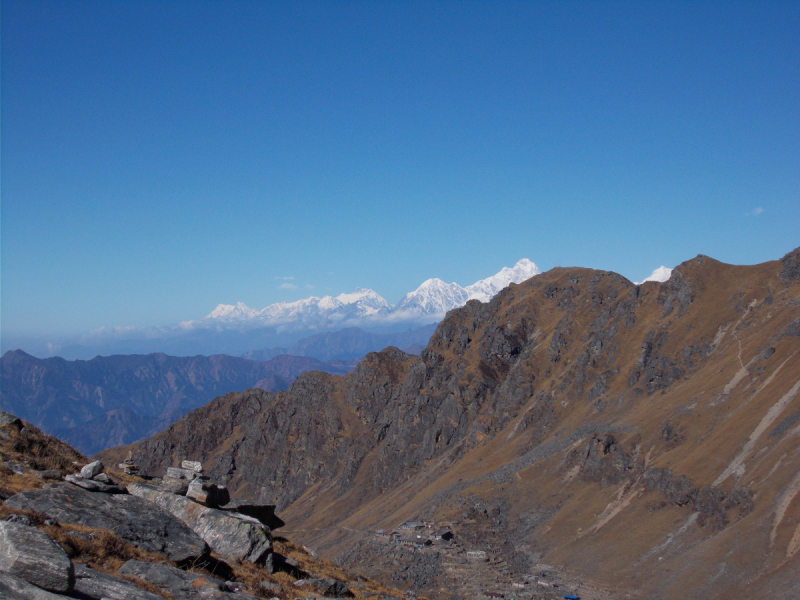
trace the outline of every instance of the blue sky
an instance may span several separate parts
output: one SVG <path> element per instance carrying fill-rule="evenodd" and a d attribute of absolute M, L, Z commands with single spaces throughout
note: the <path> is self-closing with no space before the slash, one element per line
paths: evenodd
<path fill-rule="evenodd" d="M 430 276 L 467 285 L 527 256 L 544 269 L 572 265 L 614 270 L 634 280 L 702 253 L 733 264 L 774 260 L 800 244 L 800 3 L 608 2 L 55 2 L 4 0 L 1 7 L 2 319 L 3 337 L 47 336 L 86 332 L 99 327 L 164 325 L 202 317 L 220 303 L 243 302 L 258 309 L 273 302 L 371 287 L 392 303 Z"/>

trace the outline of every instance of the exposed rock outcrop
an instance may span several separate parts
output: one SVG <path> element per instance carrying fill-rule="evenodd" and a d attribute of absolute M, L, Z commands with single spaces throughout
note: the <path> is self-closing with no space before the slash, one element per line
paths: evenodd
<path fill-rule="evenodd" d="M 53 592 L 64 593 L 70 591 L 74 584 L 74 572 L 72 563 L 64 550 L 42 531 L 28 525 L 0 520 L 0 570 L 20 578 L 40 588 Z"/>
<path fill-rule="evenodd" d="M 243 515 L 202 506 L 188 498 L 179 496 L 150 485 L 137 483 L 129 485 L 128 490 L 130 494 L 153 504 L 174 516 L 187 525 L 201 538 L 205 541 L 214 552 L 224 557 L 247 562 L 271 564 L 272 545 L 268 529 L 257 519 Z"/>
<path fill-rule="evenodd" d="M 21 510 L 34 510 L 65 523 L 71 523 L 109 530 L 122 539 L 148 551 L 161 553 L 176 562 L 197 560 L 208 553 L 208 545 L 185 524 L 171 514 L 156 507 L 150 502 L 129 494 L 117 494 L 93 493 L 66 483 L 50 484 L 46 489 L 24 491 L 9 498 L 5 503 L 8 507 Z"/>

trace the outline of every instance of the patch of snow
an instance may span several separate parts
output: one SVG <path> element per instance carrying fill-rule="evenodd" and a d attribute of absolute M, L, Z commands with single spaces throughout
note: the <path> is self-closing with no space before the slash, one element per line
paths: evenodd
<path fill-rule="evenodd" d="M 668 268 L 664 266 L 660 266 L 659 268 L 655 269 L 649 277 L 640 282 L 634 282 L 635 285 L 640 285 L 646 282 L 658 282 L 662 283 L 667 281 L 671 278 L 672 269 Z"/>

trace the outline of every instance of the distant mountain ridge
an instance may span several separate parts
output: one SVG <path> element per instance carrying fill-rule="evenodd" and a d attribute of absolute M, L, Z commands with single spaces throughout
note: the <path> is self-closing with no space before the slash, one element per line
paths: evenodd
<path fill-rule="evenodd" d="M 175 357 L 164 354 L 100 356 L 88 361 L 67 361 L 61 358 L 38 359 L 21 351 L 9 351 L 0 360 L 0 409 L 11 412 L 68 442 L 89 455 L 110 446 L 130 443 L 159 431 L 181 416 L 220 395 L 252 388 L 273 392 L 286 389 L 301 373 L 315 370 L 333 374 L 345 374 L 355 366 L 355 362 L 336 361 L 324 362 L 314 358 L 284 355 L 261 362 L 223 355 L 186 357 Z"/>

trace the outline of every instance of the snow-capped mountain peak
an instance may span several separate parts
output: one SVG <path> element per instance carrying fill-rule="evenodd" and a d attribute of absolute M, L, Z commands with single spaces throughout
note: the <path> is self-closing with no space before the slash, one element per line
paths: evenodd
<path fill-rule="evenodd" d="M 499 272 L 491 277 L 479 281 L 465 288 L 470 299 L 477 299 L 483 302 L 487 302 L 495 295 L 511 283 L 520 283 L 542 272 L 536 264 L 525 257 L 516 263 L 513 268 L 505 267 Z"/>
<path fill-rule="evenodd" d="M 512 267 L 505 267 L 493 276 L 479 281 L 465 288 L 456 283 L 447 283 L 435 277 L 425 281 L 415 290 L 405 295 L 395 308 L 372 289 L 355 288 L 353 292 L 340 294 L 336 296 L 311 297 L 291 302 L 276 303 L 259 310 L 251 309 L 241 302 L 234 305 L 220 304 L 201 321 L 188 321 L 181 324 L 184 328 L 216 326 L 277 327 L 291 326 L 312 329 L 322 329 L 337 326 L 349 326 L 370 323 L 423 320 L 427 322 L 440 318 L 449 310 L 463 306 L 470 298 L 485 302 L 511 283 L 519 283 L 539 273 L 538 267 L 528 259 L 522 259 Z"/>
<path fill-rule="evenodd" d="M 421 316 L 434 315 L 442 315 L 451 309 L 463 306 L 469 299 L 476 299 L 482 302 L 487 302 L 501 290 L 511 283 L 520 283 L 541 272 L 539 268 L 531 261 L 527 259 L 521 259 L 511 268 L 505 267 L 498 273 L 490 277 L 479 281 L 466 287 L 462 287 L 456 283 L 447 284 L 443 281 L 435 278 L 427 280 L 414 291 L 406 295 L 395 308 L 393 312 L 406 314 L 415 313 Z"/>
<path fill-rule="evenodd" d="M 418 315 L 443 314 L 454 307 L 464 305 L 469 298 L 466 290 L 456 283 L 448 284 L 436 277 L 425 281 L 415 290 L 405 295 L 394 309 L 395 312 L 403 314 L 414 313 Z"/>
<path fill-rule="evenodd" d="M 635 282 L 635 285 L 639 285 L 646 282 L 665 282 L 669 280 L 671 276 L 672 269 L 668 268 L 664 266 L 660 266 L 659 268 L 655 269 L 649 277 L 640 282 Z"/>
<path fill-rule="evenodd" d="M 248 307 L 242 302 L 237 302 L 236 305 L 219 304 L 211 313 L 204 318 L 207 319 L 212 319 L 232 321 L 233 320 L 250 319 L 257 315 L 258 311 L 255 310 Z"/>
<path fill-rule="evenodd" d="M 355 304 L 366 314 L 377 314 L 383 311 L 389 311 L 391 307 L 388 302 L 373 290 L 356 287 L 352 293 L 343 293 L 334 298 L 343 305 L 348 305 Z"/>

